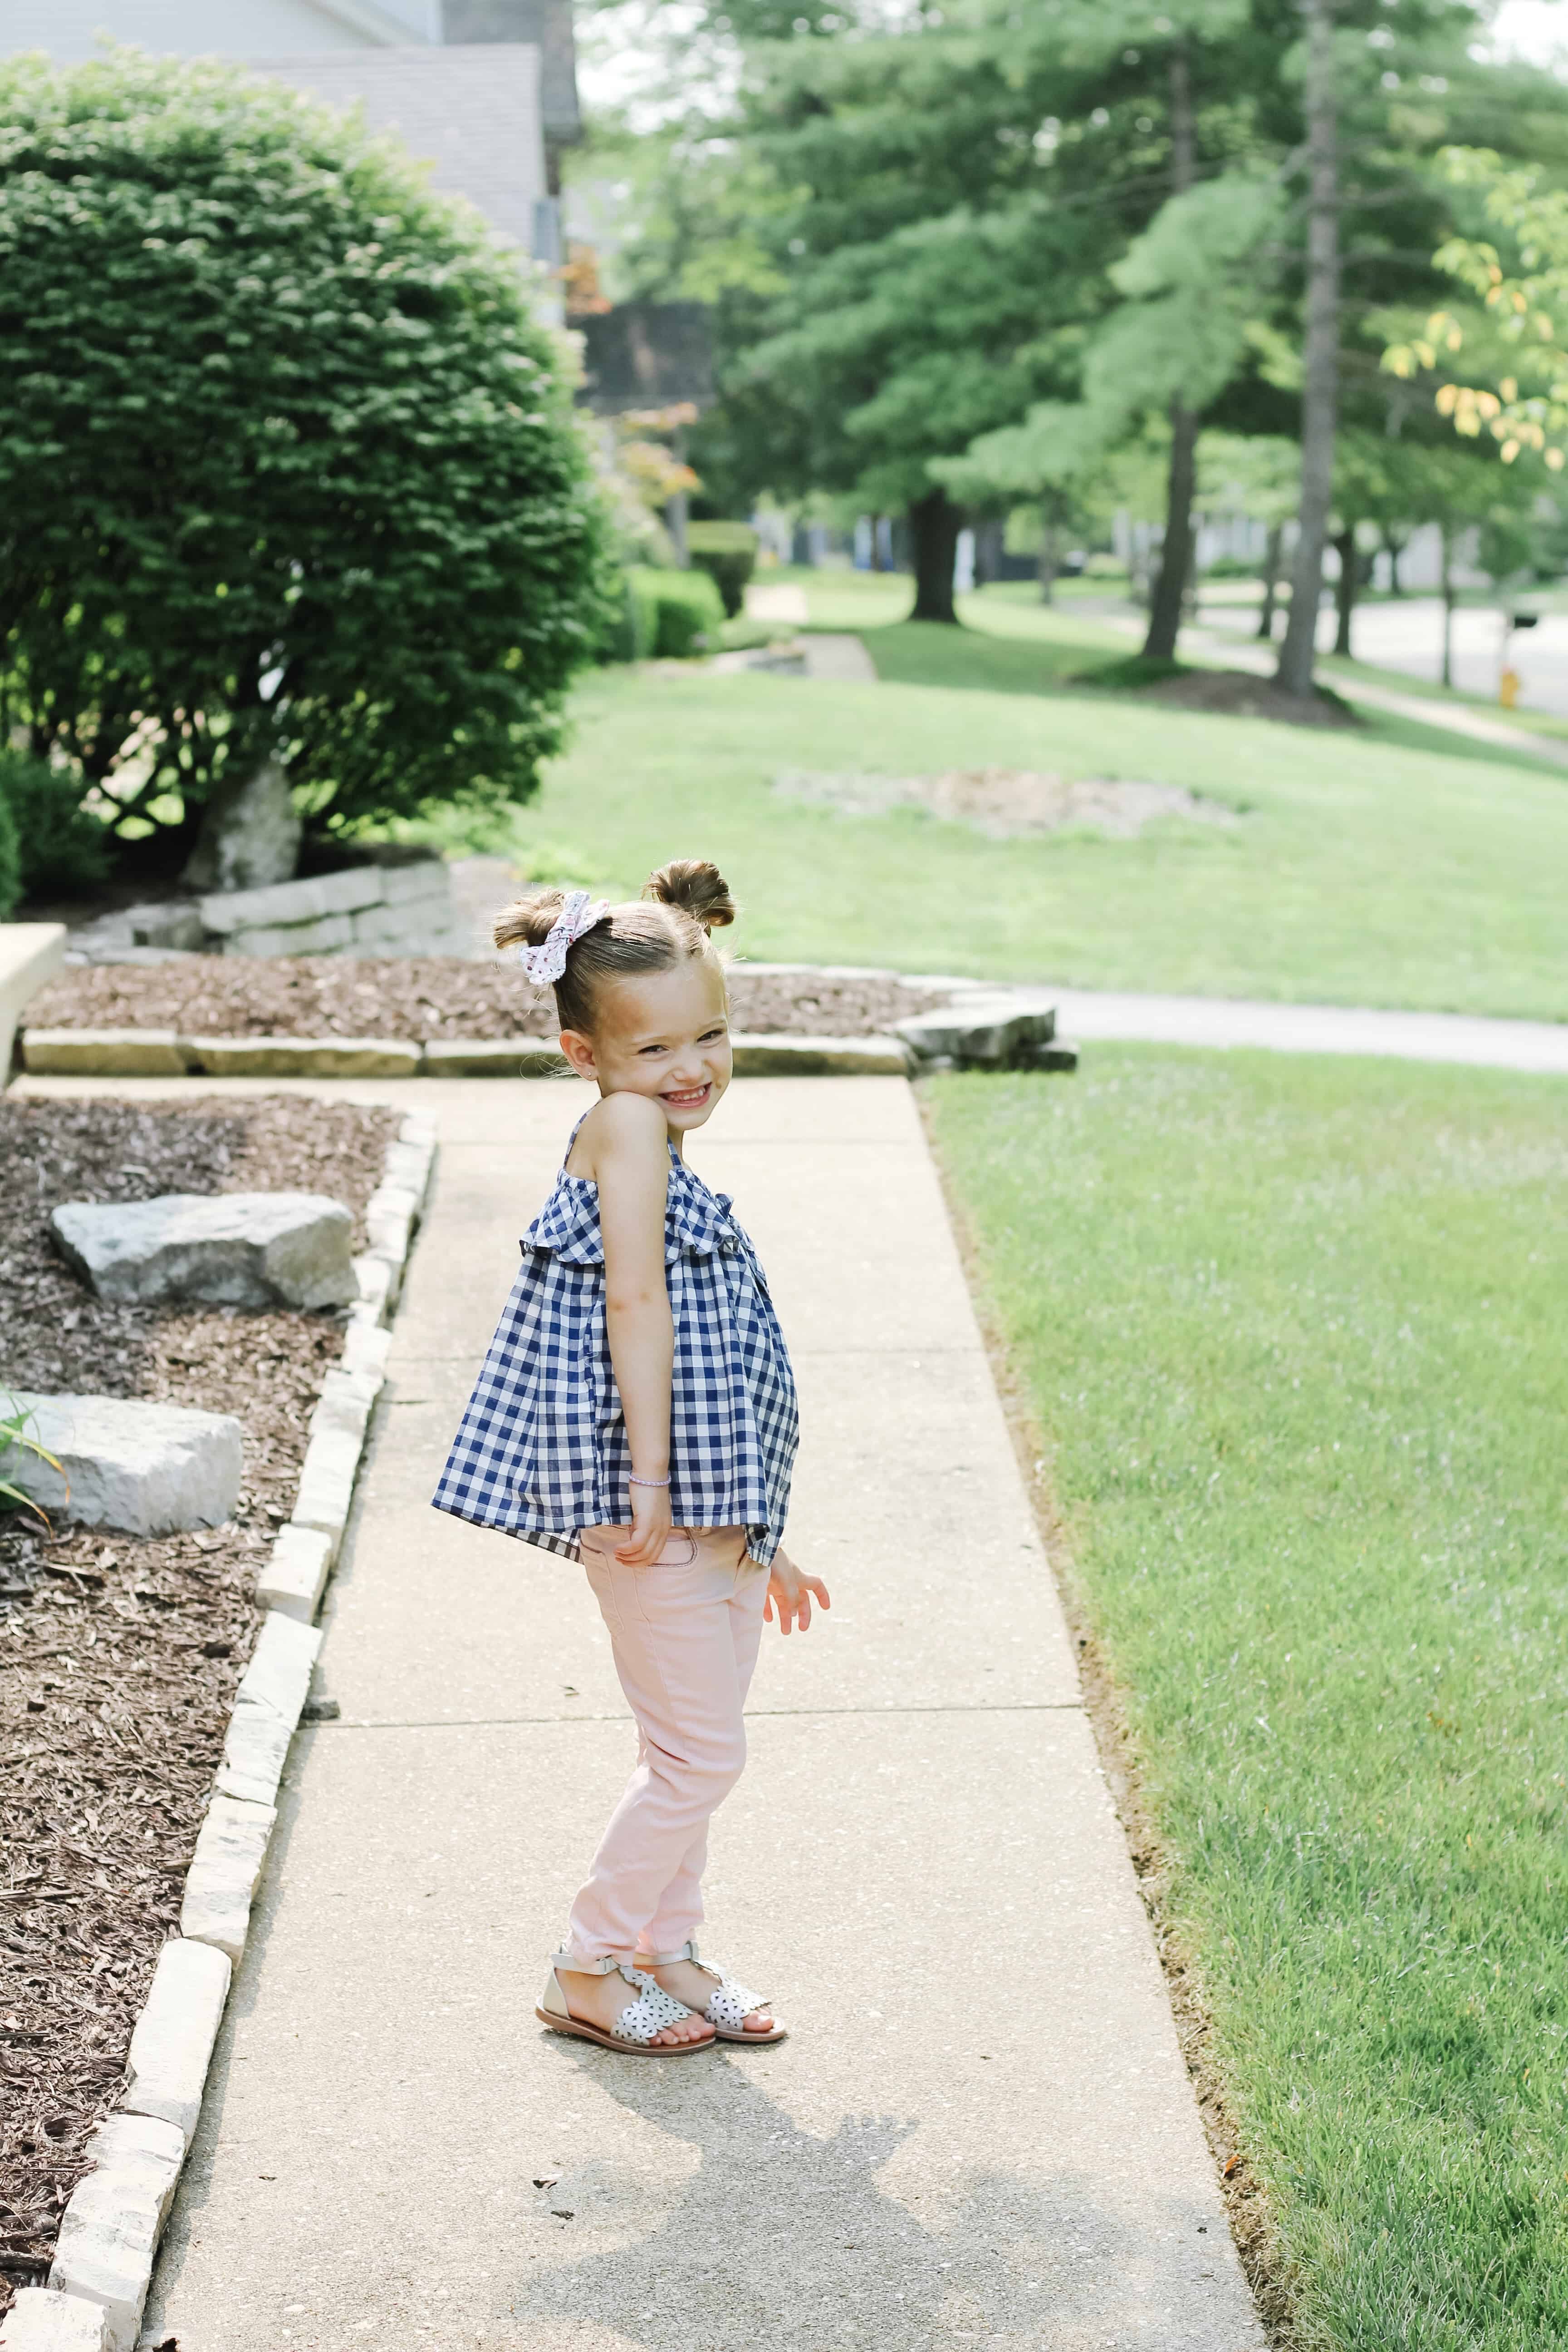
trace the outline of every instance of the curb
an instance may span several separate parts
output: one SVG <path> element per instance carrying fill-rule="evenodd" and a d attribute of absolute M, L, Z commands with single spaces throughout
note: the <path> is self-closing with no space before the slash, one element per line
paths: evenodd
<path fill-rule="evenodd" d="M 340 1544 L 392 1335 L 385 1327 L 427 1193 L 436 1155 L 435 1121 L 417 1112 L 406 1118 L 386 1154 L 382 1182 L 366 1211 L 371 1247 L 358 1261 L 362 1298 L 351 1311 L 342 1363 L 328 1375 L 311 1421 L 293 1518 L 279 1530 L 256 1591 L 268 1612 L 236 1696 L 212 1795 L 187 1873 L 178 1933 L 163 1944 L 147 1998 L 132 2032 L 124 2092 L 88 2143 L 94 2162 L 67 2202 L 47 2287 L 22 2289 L 0 2326 L 0 2352 L 134 2352 L 162 2232 L 198 2118 L 211 2057 L 266 1861 L 279 1785 L 307 1698 L 322 1633 L 312 1622 Z"/>

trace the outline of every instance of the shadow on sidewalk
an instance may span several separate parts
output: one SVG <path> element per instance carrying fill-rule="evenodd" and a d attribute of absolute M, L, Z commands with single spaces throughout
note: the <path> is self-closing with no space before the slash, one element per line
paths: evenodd
<path fill-rule="evenodd" d="M 667 2173 L 586 2163 L 540 2193 L 542 2210 L 561 2211 L 562 2262 L 521 2285 L 508 2311 L 510 2345 L 562 2352 L 574 2346 L 647 2347 L 647 2352 L 750 2352 L 868 2346 L 879 2352 L 934 2352 L 972 2342 L 1093 2347 L 1158 2341 L 1162 2351 L 1230 2352 L 1212 2340 L 1213 2289 L 1197 2285 L 1223 2248 L 1173 2201 L 1161 2213 L 1113 2213 L 1089 2179 L 1065 2172 L 1046 2192 L 1001 2168 L 942 2174 L 940 2133 L 932 2133 L 910 2191 L 944 2214 L 940 2226 L 926 2225 L 876 2178 L 921 2127 L 919 2120 L 880 2116 L 845 2116 L 827 2138 L 805 2130 L 764 2088 L 759 2072 L 776 2060 L 721 2054 L 658 2064 L 594 2053 L 576 2045 L 560 2054 L 669 2142 Z"/>

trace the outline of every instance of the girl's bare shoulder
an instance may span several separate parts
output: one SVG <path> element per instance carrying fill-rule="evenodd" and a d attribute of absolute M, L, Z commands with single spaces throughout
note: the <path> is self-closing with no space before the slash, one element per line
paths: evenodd
<path fill-rule="evenodd" d="M 668 1122 L 661 1106 L 654 1098 L 631 1092 L 616 1092 L 603 1097 L 584 1118 L 567 1163 L 569 1172 L 596 1177 L 604 1165 L 613 1163 L 618 1168 L 663 1167 L 668 1135 Z"/>

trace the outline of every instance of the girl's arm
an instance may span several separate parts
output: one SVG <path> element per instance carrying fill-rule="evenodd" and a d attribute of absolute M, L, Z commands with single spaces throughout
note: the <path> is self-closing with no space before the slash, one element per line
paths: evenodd
<path fill-rule="evenodd" d="M 674 1330 L 665 1269 L 664 1241 L 668 1169 L 667 1121 L 661 1107 L 647 1097 L 625 1092 L 606 1097 L 591 1116 L 591 1146 L 605 1250 L 607 1339 L 626 1425 L 633 1470 L 640 1479 L 665 1479 L 668 1475 Z M 616 1554 L 626 1565 L 648 1565 L 660 1556 L 672 1524 L 668 1486 L 631 1486 L 632 1535 Z"/>

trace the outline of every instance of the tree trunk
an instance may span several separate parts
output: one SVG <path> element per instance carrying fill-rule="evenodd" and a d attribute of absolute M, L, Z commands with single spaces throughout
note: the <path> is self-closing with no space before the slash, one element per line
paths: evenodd
<path fill-rule="evenodd" d="M 1195 458 L 1198 425 L 1196 414 L 1174 400 L 1169 410 L 1172 431 L 1167 497 L 1167 513 L 1159 569 L 1151 597 L 1149 622 L 1142 654 L 1145 659 L 1169 661 L 1174 657 L 1193 551 L 1191 512 L 1195 479 Z"/>
<path fill-rule="evenodd" d="M 1447 520 L 1439 523 L 1441 555 L 1441 593 L 1443 610 L 1441 682 L 1446 688 L 1452 688 L 1452 624 L 1456 600 L 1451 572 L 1451 535 Z"/>
<path fill-rule="evenodd" d="M 884 570 L 880 535 L 881 516 L 874 513 L 869 519 L 870 571 L 874 573 L 879 573 Z"/>
<path fill-rule="evenodd" d="M 1389 560 L 1389 593 L 1392 597 L 1402 597 L 1405 592 L 1400 582 L 1398 565 L 1405 544 L 1385 530 L 1383 534 L 1384 547 Z"/>
<path fill-rule="evenodd" d="M 1357 569 L 1358 563 L 1354 528 L 1351 526 L 1342 530 L 1332 542 L 1339 558 L 1340 571 L 1335 597 L 1337 619 L 1335 655 L 1348 658 L 1352 657 L 1352 623 L 1358 585 Z"/>
<path fill-rule="evenodd" d="M 1263 573 L 1264 596 L 1258 634 L 1259 639 L 1272 640 L 1278 599 L 1278 587 L 1281 561 L 1282 541 L 1282 525 L 1277 523 L 1268 527 Z"/>
<path fill-rule="evenodd" d="M 1059 569 L 1060 558 L 1059 536 L 1055 516 L 1055 500 L 1048 499 L 1041 505 L 1041 543 L 1038 562 L 1038 574 L 1041 604 L 1051 604 L 1054 600 L 1054 583 Z"/>
<path fill-rule="evenodd" d="M 962 512 L 939 487 L 909 505 L 908 513 L 911 540 L 916 593 L 910 619 L 958 625 L 953 600 L 953 576 Z"/>
<path fill-rule="evenodd" d="M 978 589 L 1000 578 L 1005 524 L 1001 520 L 993 518 L 976 525 L 974 532 L 974 585 Z"/>
<path fill-rule="evenodd" d="M 1149 660 L 1169 661 L 1174 658 L 1193 552 L 1192 506 L 1195 485 L 1195 458 L 1198 426 L 1197 415 L 1178 399 L 1172 400 L 1169 411 L 1172 436 L 1167 482 L 1167 509 L 1159 574 L 1152 587 L 1142 657 Z M 1194 128 L 1187 51 L 1180 41 L 1172 51 L 1169 68 L 1169 109 L 1172 194 L 1178 194 L 1192 187 L 1194 174 Z"/>
<path fill-rule="evenodd" d="M 1310 178 L 1306 322 L 1302 401 L 1302 464 L 1298 539 L 1293 566 L 1291 604 L 1276 677 L 1288 692 L 1303 699 L 1312 692 L 1316 625 L 1321 589 L 1322 557 L 1331 500 L 1337 411 L 1340 308 L 1339 198 L 1332 0 L 1301 0 L 1307 29 L 1306 107 Z"/>

